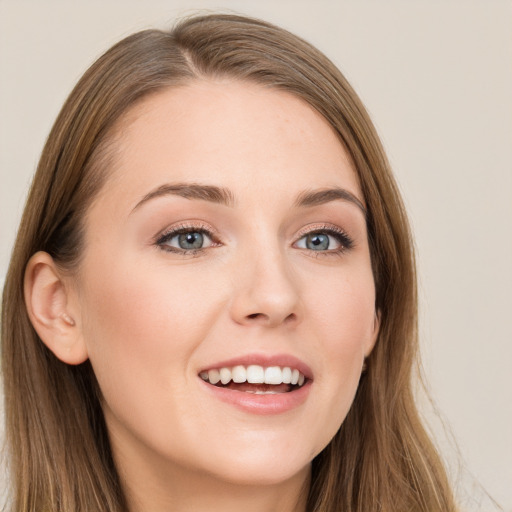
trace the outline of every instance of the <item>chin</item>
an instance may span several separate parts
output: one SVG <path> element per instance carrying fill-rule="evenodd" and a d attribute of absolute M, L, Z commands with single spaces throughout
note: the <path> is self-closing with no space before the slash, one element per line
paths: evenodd
<path fill-rule="evenodd" d="M 310 460 L 301 466 L 294 466 L 287 464 L 281 464 L 276 461 L 256 463 L 254 461 L 238 460 L 234 465 L 221 471 L 217 467 L 214 476 L 227 483 L 239 486 L 254 486 L 258 487 L 279 485 L 291 480 L 299 479 L 306 481 L 309 477 L 311 466 Z"/>
<path fill-rule="evenodd" d="M 235 443 L 230 447 L 218 450 L 209 450 L 207 460 L 203 459 L 202 464 L 204 471 L 222 481 L 234 484 L 248 486 L 270 486 L 279 484 L 295 478 L 305 479 L 309 476 L 312 460 L 318 450 L 301 450 L 305 443 L 299 439 L 294 440 L 292 435 L 288 437 L 293 441 L 286 446 L 286 441 L 280 440 L 265 443 L 253 441 L 249 446 L 241 446 Z"/>

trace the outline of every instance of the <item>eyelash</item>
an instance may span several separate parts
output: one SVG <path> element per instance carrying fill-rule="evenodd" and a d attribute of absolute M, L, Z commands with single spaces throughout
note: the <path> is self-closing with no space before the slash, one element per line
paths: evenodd
<path fill-rule="evenodd" d="M 183 224 L 171 228 L 156 237 L 154 244 L 164 251 L 189 256 L 199 255 L 207 249 L 221 245 L 217 236 L 209 227 L 201 224 Z M 340 245 L 337 249 L 329 249 L 321 251 L 315 251 L 311 249 L 301 248 L 309 253 L 313 253 L 315 257 L 340 255 L 353 248 L 354 244 L 353 240 L 344 230 L 333 225 L 315 225 L 299 232 L 298 237 L 294 244 L 295 245 L 304 238 L 309 235 L 322 234 L 334 237 Z M 170 246 L 168 242 L 177 236 L 187 233 L 199 233 L 208 237 L 211 241 L 211 246 L 194 249 L 183 249 Z"/>

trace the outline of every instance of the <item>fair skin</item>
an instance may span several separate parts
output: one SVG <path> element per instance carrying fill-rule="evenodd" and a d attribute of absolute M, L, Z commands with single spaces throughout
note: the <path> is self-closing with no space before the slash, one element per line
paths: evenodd
<path fill-rule="evenodd" d="M 372 349 L 379 331 L 362 195 L 350 159 L 327 122 L 304 102 L 285 92 L 230 80 L 205 80 L 160 92 L 133 108 L 118 127 L 115 162 L 105 185 L 91 206 L 86 219 L 85 250 L 76 275 L 63 275 L 44 252 L 34 255 L 27 270 L 26 292 L 29 314 L 41 337 L 60 359 L 74 365 L 89 357 L 104 396 L 103 407 L 116 462 L 132 512 L 194 511 L 303 512 L 312 459 L 328 444 L 345 418 L 357 388 L 363 362 Z M 296 369 L 304 376 L 304 384 L 229 384 L 226 390 L 208 381 L 209 371 L 250 365 Z M 247 391 L 274 391 L 278 394 L 255 394 Z"/>

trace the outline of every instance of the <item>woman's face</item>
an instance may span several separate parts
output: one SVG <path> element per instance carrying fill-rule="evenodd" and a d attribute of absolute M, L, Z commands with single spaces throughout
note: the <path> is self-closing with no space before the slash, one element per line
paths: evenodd
<path fill-rule="evenodd" d="M 328 123 L 309 106 L 290 94 L 252 84 L 227 81 L 198 81 L 153 95 L 129 113 L 119 129 L 114 164 L 105 186 L 93 203 L 86 218 L 85 251 L 77 282 L 77 300 L 82 314 L 79 320 L 88 354 L 103 394 L 105 415 L 116 460 L 121 465 L 211 476 L 230 482 L 275 483 L 308 471 L 310 461 L 327 445 L 345 419 L 358 385 L 363 359 L 371 351 L 377 334 L 375 298 L 362 195 L 351 161 Z"/>

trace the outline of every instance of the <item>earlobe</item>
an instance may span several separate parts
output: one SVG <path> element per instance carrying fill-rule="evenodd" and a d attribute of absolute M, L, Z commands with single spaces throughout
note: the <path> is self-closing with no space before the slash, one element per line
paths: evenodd
<path fill-rule="evenodd" d="M 68 364 L 75 365 L 84 362 L 88 357 L 87 351 L 80 326 L 78 309 L 71 297 L 71 293 L 66 284 L 66 280 L 49 254 L 44 252 L 38 252 L 32 256 L 27 265 L 25 272 L 24 291 L 26 307 L 31 323 L 45 345 L 62 361 Z"/>

